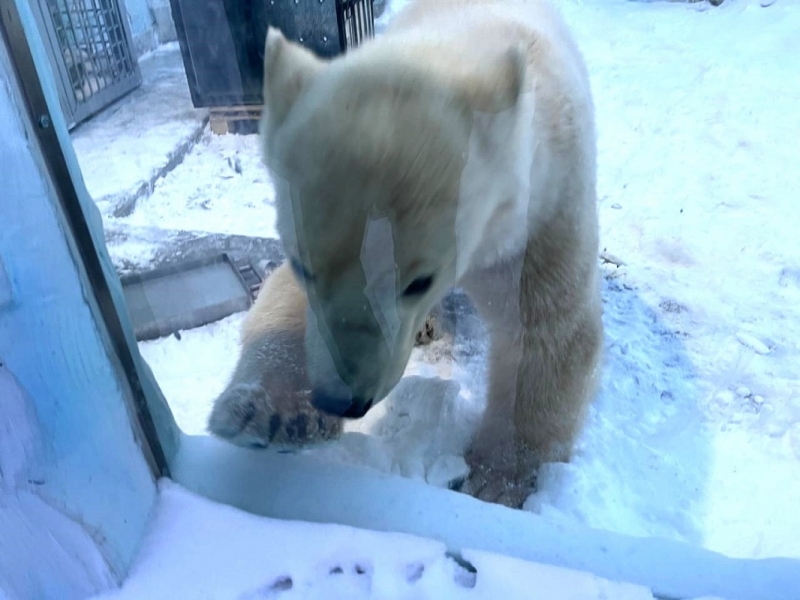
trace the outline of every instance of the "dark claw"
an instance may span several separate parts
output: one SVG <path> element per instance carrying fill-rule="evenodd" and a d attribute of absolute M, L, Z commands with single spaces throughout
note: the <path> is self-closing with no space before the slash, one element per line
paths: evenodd
<path fill-rule="evenodd" d="M 448 488 L 452 491 L 457 491 L 455 492 L 461 491 L 466 481 L 466 476 L 462 476 L 454 479 L 448 482 Z"/>
<path fill-rule="evenodd" d="M 305 439 L 307 437 L 308 429 L 308 417 L 304 414 L 300 414 L 296 419 L 294 423 L 297 433 L 298 438 L 301 440 Z"/>
<path fill-rule="evenodd" d="M 277 414 L 273 414 L 270 419 L 269 426 L 269 430 L 268 438 L 271 442 L 280 429 L 282 424 L 282 418 Z"/>
<path fill-rule="evenodd" d="M 257 411 L 257 407 L 254 401 L 248 401 L 242 408 L 243 412 L 243 416 L 241 422 L 242 423 L 240 431 L 243 431 L 256 415 Z"/>

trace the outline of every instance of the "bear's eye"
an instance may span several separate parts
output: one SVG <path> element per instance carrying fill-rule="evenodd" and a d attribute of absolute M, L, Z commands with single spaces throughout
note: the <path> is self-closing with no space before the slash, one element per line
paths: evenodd
<path fill-rule="evenodd" d="M 433 281 L 433 275 L 428 276 L 424 276 L 414 279 L 407 287 L 402 294 L 407 297 L 423 295 L 430 289 Z"/>
<path fill-rule="evenodd" d="M 294 258 L 290 258 L 290 266 L 293 271 L 298 278 L 298 279 L 310 281 L 314 278 L 311 275 L 305 268 L 300 261 Z"/>

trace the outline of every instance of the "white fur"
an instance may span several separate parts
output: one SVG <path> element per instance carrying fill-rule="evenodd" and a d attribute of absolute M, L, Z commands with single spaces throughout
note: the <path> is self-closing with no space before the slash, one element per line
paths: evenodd
<path fill-rule="evenodd" d="M 487 414 L 466 458 L 472 469 L 464 489 L 482 498 L 516 506 L 521 502 L 541 462 L 568 459 L 594 386 L 602 332 L 596 256 L 598 248 L 594 116 L 588 76 L 578 49 L 556 11 L 543 0 L 415 0 L 396 18 L 387 33 L 338 59 L 324 62 L 272 29 L 268 32 L 265 59 L 264 157 L 278 188 L 278 230 L 299 280 L 287 275 L 253 311 L 245 336 L 263 345 L 285 322 L 299 323 L 297 301 L 308 301 L 307 317 L 291 331 L 304 337 L 308 381 L 318 397 L 336 398 L 336 406 L 365 407 L 384 398 L 398 381 L 429 311 L 455 283 L 464 286 L 484 317 L 491 339 Z M 430 277 L 431 287 L 413 294 L 405 291 Z M 287 317 L 268 306 L 273 301 L 287 310 Z M 274 360 L 258 376 L 267 382 Z M 246 348 L 240 361 L 254 363 Z M 234 415 L 225 431 L 236 430 Z M 222 402 L 217 415 L 229 416 Z"/>

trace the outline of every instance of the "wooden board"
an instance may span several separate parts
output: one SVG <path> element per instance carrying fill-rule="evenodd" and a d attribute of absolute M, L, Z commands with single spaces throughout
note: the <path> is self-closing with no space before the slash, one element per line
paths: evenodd
<path fill-rule="evenodd" d="M 218 107 L 210 109 L 210 127 L 212 132 L 217 135 L 234 134 L 248 134 L 257 133 L 258 129 L 258 123 L 262 113 L 262 106 L 252 105 L 250 106 Z"/>

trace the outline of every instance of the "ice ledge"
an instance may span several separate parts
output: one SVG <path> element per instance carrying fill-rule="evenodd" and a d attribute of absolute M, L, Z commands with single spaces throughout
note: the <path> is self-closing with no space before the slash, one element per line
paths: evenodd
<path fill-rule="evenodd" d="M 530 513 L 512 510 L 409 479 L 387 475 L 364 468 L 333 464 L 301 455 L 286 455 L 239 449 L 205 436 L 184 436 L 173 470 L 175 480 L 186 488 L 211 499 L 260 515 L 285 520 L 340 524 L 368 530 L 404 533 L 437 540 L 469 557 L 488 552 L 537 563 L 591 573 L 604 579 L 644 586 L 660 598 L 678 600 L 711 596 L 731 600 L 796 600 L 800 584 L 800 561 L 788 559 L 737 560 L 689 545 L 668 540 L 637 538 L 571 525 L 555 524 Z"/>

